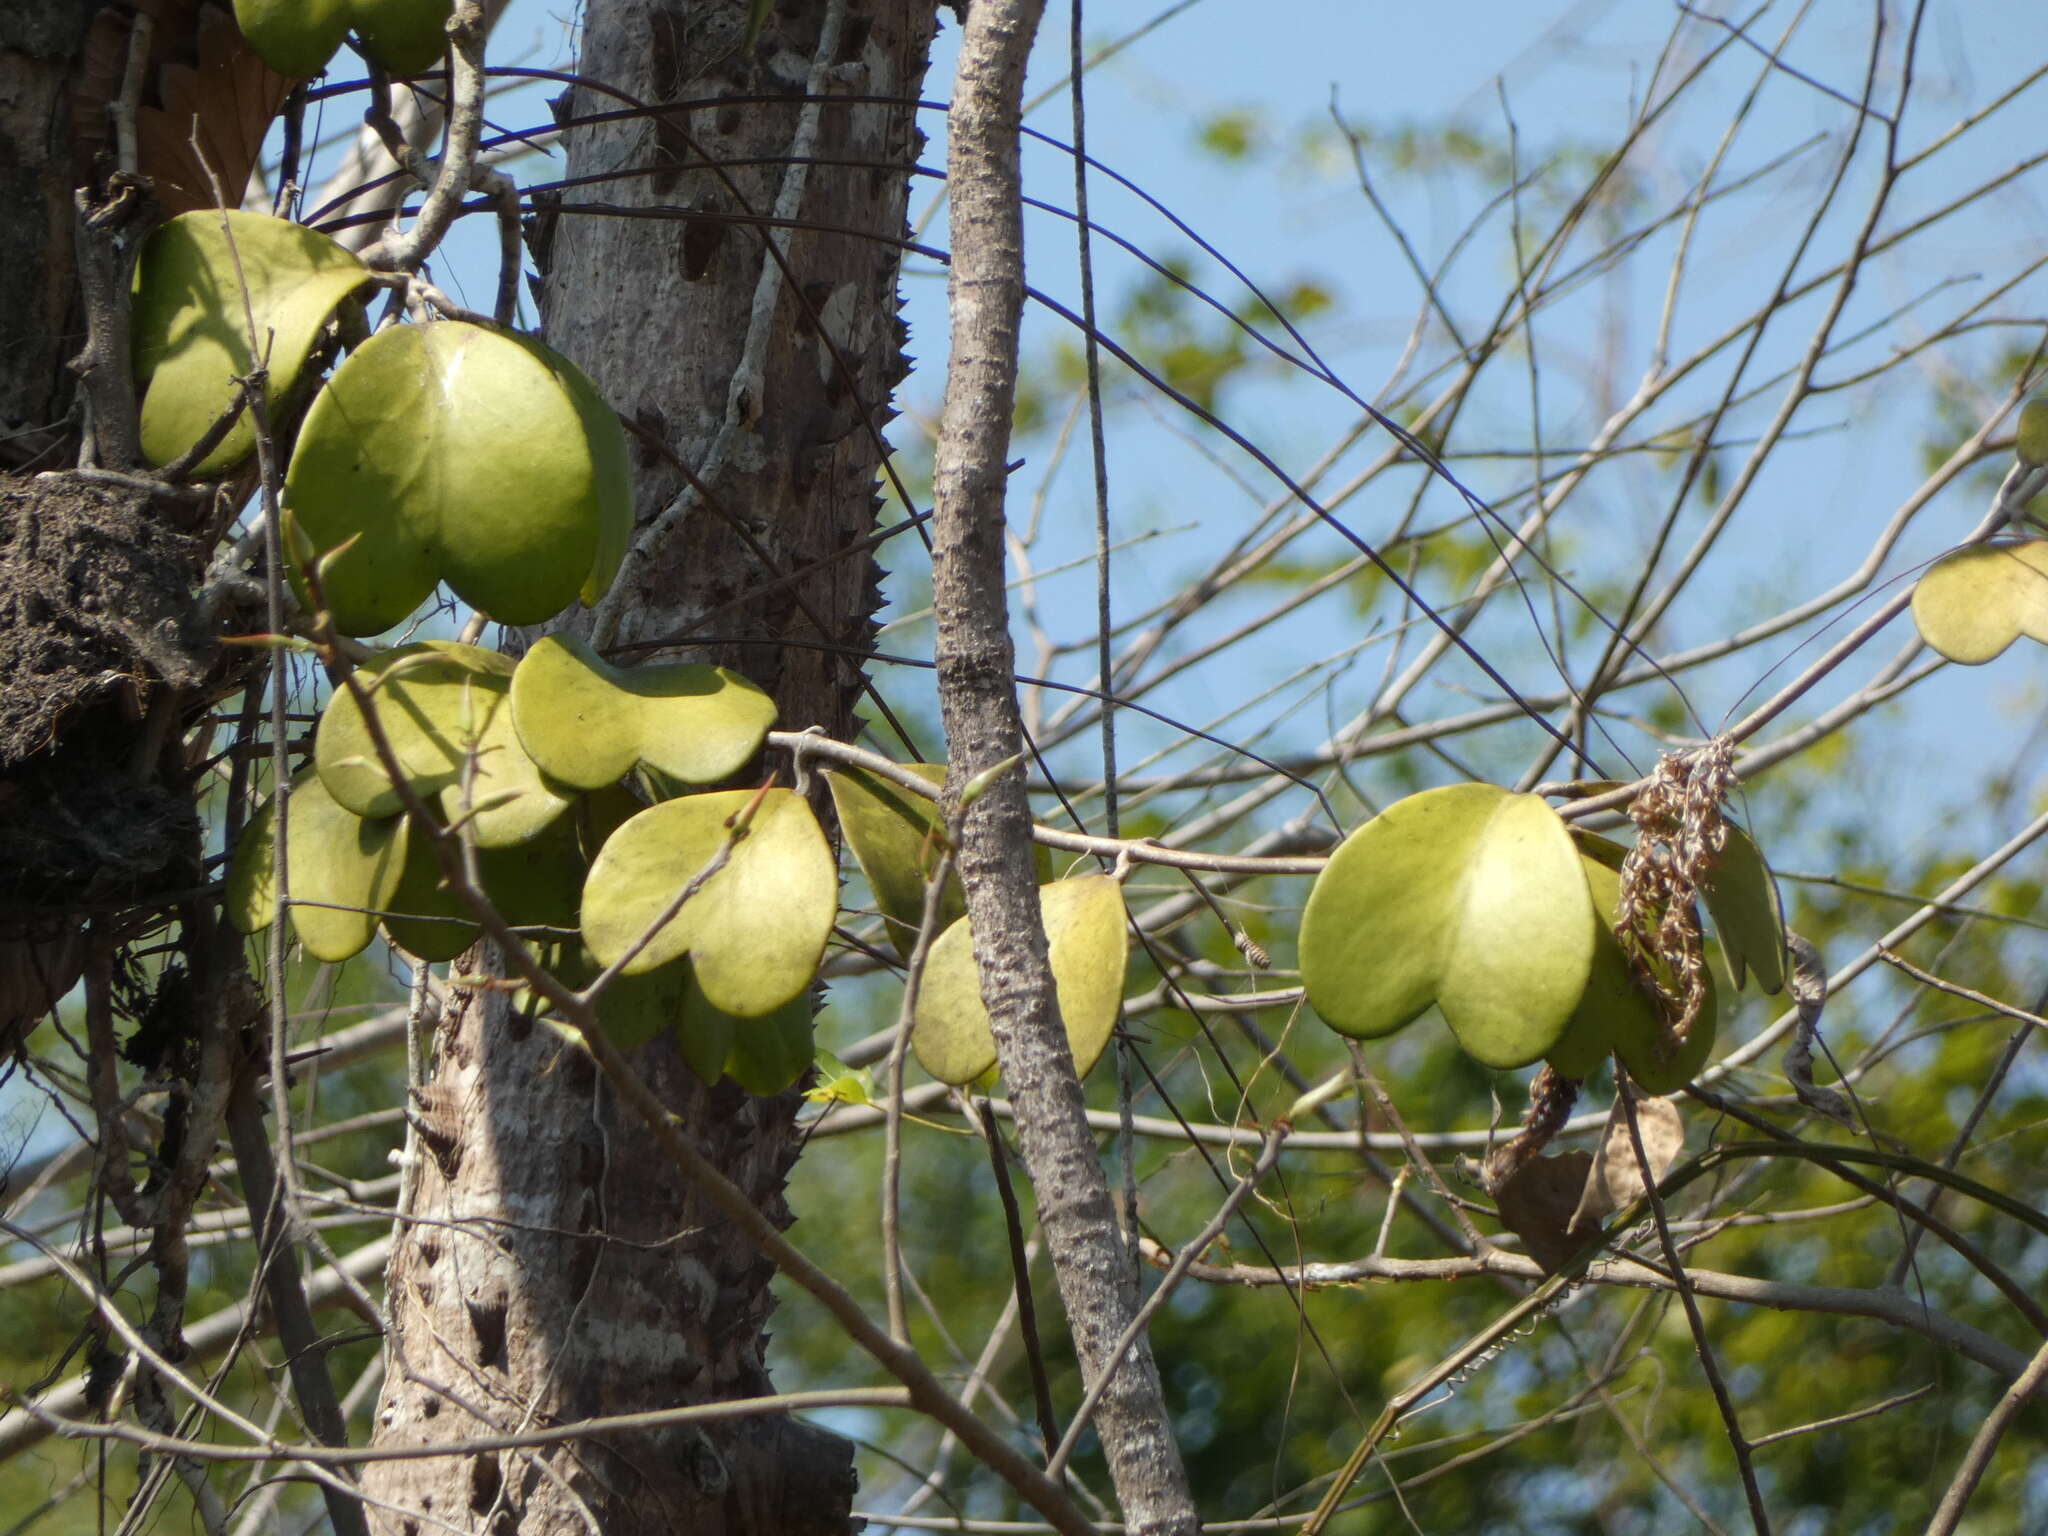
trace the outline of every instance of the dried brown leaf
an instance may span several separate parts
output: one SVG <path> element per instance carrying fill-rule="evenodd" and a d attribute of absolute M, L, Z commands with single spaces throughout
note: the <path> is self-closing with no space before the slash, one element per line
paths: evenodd
<path fill-rule="evenodd" d="M 1638 1126 L 1650 1169 L 1650 1181 L 1646 1181 L 1635 1152 L 1624 1105 L 1617 1097 L 1599 1150 L 1592 1163 L 1579 1204 L 1580 1217 L 1597 1222 L 1640 1197 L 1651 1182 L 1662 1178 L 1683 1148 L 1685 1132 L 1678 1110 L 1670 1098 L 1640 1098 L 1636 1104 Z"/>
<path fill-rule="evenodd" d="M 1533 1157 L 1522 1163 L 1494 1192 L 1501 1223 L 1521 1238 L 1528 1253 L 1549 1273 L 1553 1273 L 1599 1231 L 1599 1219 L 1574 1215 L 1594 1164 L 1592 1154 L 1582 1150 Z"/>

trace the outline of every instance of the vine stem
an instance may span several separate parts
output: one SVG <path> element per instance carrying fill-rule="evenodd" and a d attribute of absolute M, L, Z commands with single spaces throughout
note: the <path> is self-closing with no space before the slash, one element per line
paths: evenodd
<path fill-rule="evenodd" d="M 951 351 L 934 466 L 933 603 L 938 618 L 937 677 L 950 763 L 947 792 L 982 990 L 1083 1378 L 1090 1391 L 1100 1388 L 1097 1429 L 1129 1530 L 1145 1536 L 1192 1536 L 1200 1527 L 1149 1344 L 1141 1330 L 1122 1351 L 1121 1340 L 1138 1316 L 1138 1274 L 1121 1242 L 1111 1193 L 1094 1143 L 1050 972 L 1034 867 L 1030 810 L 1023 776 L 999 767 L 1022 753 L 1022 727 L 1004 581 L 1006 461 L 1014 403 L 1024 285 L 1019 138 L 1024 67 L 1043 8 L 1042 0 L 977 0 L 968 13 L 948 122 L 954 254 L 950 270 Z"/>

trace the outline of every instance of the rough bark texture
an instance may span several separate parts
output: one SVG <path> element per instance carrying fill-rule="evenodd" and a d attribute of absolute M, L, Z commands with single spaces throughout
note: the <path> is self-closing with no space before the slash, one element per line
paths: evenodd
<path fill-rule="evenodd" d="M 871 103 L 824 108 L 799 218 L 823 231 L 781 233 L 796 285 L 778 284 L 759 377 L 728 426 L 729 398 L 765 258 L 759 226 L 725 217 L 774 208 L 828 6 L 822 1 L 772 12 L 756 50 L 740 52 L 747 4 L 591 0 L 580 71 L 637 101 L 699 103 L 672 114 L 571 130 L 566 174 L 635 173 L 573 191 L 531 224 L 547 333 L 637 427 L 641 523 L 657 518 L 709 458 L 708 495 L 633 574 L 616 640 L 681 649 L 740 668 L 776 694 L 783 726 L 849 734 L 876 594 L 872 557 L 843 553 L 874 528 L 877 426 L 903 369 L 894 287 L 917 131 L 911 108 Z M 546 1027 L 523 1028 L 492 1000 L 470 999 L 442 1027 L 438 1064 L 420 1112 L 428 1146 L 411 1230 L 391 1270 L 399 1367 L 380 1402 L 378 1443 L 412 1445 L 501 1429 L 762 1393 L 770 1268 L 661 1156 L 643 1126 Z M 691 1428 L 588 1440 L 540 1453 L 379 1464 L 365 1479 L 373 1495 L 469 1530 L 737 1533 L 845 1531 L 853 1483 L 848 1445 L 785 1419 L 757 1418 L 708 1432 Z M 708 1156 L 778 1222 L 789 1221 L 781 1187 L 793 1155 L 793 1093 L 771 1101 L 699 1084 L 665 1042 L 637 1051 L 634 1064 Z M 845 0 L 826 75 L 828 93 L 915 101 L 934 25 L 932 8 L 915 0 Z M 620 111 L 620 99 L 580 89 L 564 105 L 573 116 Z M 705 166 L 705 155 L 731 164 L 729 187 Z M 675 211 L 638 219 L 592 207 Z M 845 378 L 814 317 L 855 372 Z M 775 99 L 721 107 L 725 95 Z"/>
<path fill-rule="evenodd" d="M 71 255 L 72 189 L 76 185 L 71 148 L 71 92 L 86 35 L 88 11 L 73 0 L 23 0 L 0 9 L 0 271 L 11 275 L 0 289 L 0 465 L 58 467 L 70 463 L 64 419 L 70 396 L 70 379 L 63 365 L 82 338 L 72 330 L 77 284 Z"/>
<path fill-rule="evenodd" d="M 1024 254 L 1019 194 L 1018 129 L 1024 66 L 1043 0 L 976 0 L 969 14 L 950 119 L 952 348 L 935 470 L 934 602 L 938 618 L 938 678 L 951 767 L 948 796 L 957 797 L 962 783 L 1023 749 L 1004 582 L 1004 468 L 1014 401 Z M 1120 1363 L 1111 1358 L 1116 1343 L 1137 1312 L 1137 1293 L 1060 1017 L 1040 918 L 1023 776 L 1007 773 L 965 812 L 959 860 L 974 937 L 974 951 L 1025 1158 L 1084 1378 L 1091 1385 L 1112 1371 L 1096 1414 L 1099 1433 L 1129 1529 L 1144 1532 L 1193 1532 L 1199 1527 L 1148 1342 L 1141 1334 Z"/>

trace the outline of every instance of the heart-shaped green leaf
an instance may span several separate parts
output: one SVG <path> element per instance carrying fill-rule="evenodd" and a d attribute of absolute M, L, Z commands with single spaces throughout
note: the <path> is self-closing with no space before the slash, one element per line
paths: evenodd
<path fill-rule="evenodd" d="M 1582 871 L 1600 924 L 1585 990 L 1565 1032 L 1546 1057 L 1564 1077 L 1586 1078 L 1611 1054 L 1619 1055 L 1637 1083 L 1655 1094 L 1674 1092 L 1692 1079 L 1705 1064 L 1715 1040 L 1718 993 L 1713 968 L 1708 968 L 1706 1001 L 1683 1046 L 1671 1052 L 1671 1033 L 1653 996 L 1637 983 L 1616 933 L 1620 888 L 1619 872 L 1629 850 L 1605 837 L 1574 830 L 1573 836 L 1582 857 Z"/>
<path fill-rule="evenodd" d="M 1598 927 L 1578 855 L 1563 822 L 1543 800 L 1473 783 L 1427 791 L 1400 801 L 1348 837 L 1320 875 L 1304 910 L 1300 939 L 1300 965 L 1311 1004 L 1332 1029 L 1369 1039 L 1397 1031 L 1435 1002 L 1468 1055 L 1496 1069 L 1522 1066 L 1545 1055 L 1562 1035 L 1586 987 Z"/>
<path fill-rule="evenodd" d="M 869 884 L 899 954 L 908 955 L 921 924 L 930 869 L 939 857 L 939 844 L 933 833 L 942 825 L 938 804 L 858 768 L 841 768 L 826 773 L 844 837 Z M 949 876 L 941 901 L 939 924 L 941 932 L 964 916 L 965 900 L 957 876 Z M 936 786 L 944 784 L 945 765 L 915 763 L 904 766 Z"/>
<path fill-rule="evenodd" d="M 507 847 L 530 840 L 558 818 L 570 802 L 569 792 L 548 782 L 525 752 L 514 729 L 509 704 L 511 661 L 497 653 L 452 642 L 428 641 L 376 654 L 354 674 L 415 794 L 436 804 L 450 826 L 469 808 L 468 824 L 479 847 Z M 353 689 L 338 688 L 324 712 L 316 738 L 315 760 L 324 782 L 339 803 L 363 816 L 392 815 L 404 802 L 387 773 Z"/>
<path fill-rule="evenodd" d="M 591 791 L 612 785 L 641 762 L 685 784 L 710 784 L 738 772 L 756 754 L 776 714 L 772 698 L 739 674 L 726 668 L 693 664 L 647 665 L 628 669 L 611 666 L 574 635 L 549 635 L 536 642 L 519 664 L 512 682 L 513 719 L 528 753 L 549 777 Z"/>
<path fill-rule="evenodd" d="M 234 0 L 235 20 L 245 39 L 267 65 L 289 79 L 305 79 L 321 73 L 338 48 L 350 24 L 350 0 Z"/>
<path fill-rule="evenodd" d="M 1735 984 L 1742 987 L 1747 973 L 1753 973 L 1758 990 L 1770 995 L 1782 991 L 1786 977 L 1786 947 L 1781 899 L 1770 871 L 1754 841 L 1732 821 L 1726 825 L 1727 839 L 1703 894 Z"/>
<path fill-rule="evenodd" d="M 530 841 L 506 847 L 478 847 L 476 858 L 481 887 L 499 912 L 514 928 L 574 929 L 586 864 L 580 851 L 573 817 L 561 817 Z M 467 906 L 444 883 L 430 840 L 414 836 L 384 925 L 389 939 L 410 954 L 428 961 L 450 960 L 474 943 L 480 934 Z"/>
<path fill-rule="evenodd" d="M 837 876 L 829 847 L 806 801 L 786 789 L 764 792 L 724 864 L 627 965 L 627 974 L 642 974 L 688 953 L 707 1001 L 725 1012 L 750 1019 L 769 1013 L 802 994 L 814 976 L 837 909 Z M 752 791 L 725 791 L 667 800 L 632 817 L 605 842 L 586 879 L 580 916 L 586 941 L 599 962 L 610 966 L 626 954 L 734 837 L 734 823 L 756 798 Z"/>
<path fill-rule="evenodd" d="M 570 363 L 531 338 L 461 322 L 392 326 L 369 339 L 331 377 L 310 408 L 287 476 L 286 495 L 297 524 L 320 552 L 356 542 L 323 562 L 324 597 L 337 628 L 347 634 L 373 634 L 402 621 L 444 579 L 459 596 L 503 623 L 540 623 L 578 598 L 600 596 L 631 526 L 631 487 L 625 444 L 615 418 L 594 408 L 595 390 Z"/>
<path fill-rule="evenodd" d="M 795 999 L 763 1017 L 732 1020 L 731 1044 L 723 1071 L 749 1093 L 765 1097 L 779 1093 L 799 1081 L 814 1062 L 814 1045 L 810 1001 L 807 995 Z"/>
<path fill-rule="evenodd" d="M 1933 564 L 1914 587 L 1912 613 L 1923 641 L 1950 660 L 1967 665 L 1986 664 L 2022 635 L 2048 644 L 2048 541 L 2029 540 L 1984 545 L 1956 551 Z"/>
<path fill-rule="evenodd" d="M 381 913 L 391 905 L 406 863 L 409 840 L 405 818 L 363 819 L 335 803 L 314 771 L 305 768 L 291 781 L 286 846 L 292 925 L 308 953 L 320 961 L 337 962 L 351 958 L 369 945 Z M 227 881 L 226 912 L 238 932 L 255 933 L 275 922 L 278 899 L 274 878 L 275 796 L 248 821 L 235 849 Z"/>
<path fill-rule="evenodd" d="M 1120 883 L 1108 875 L 1087 875 L 1039 887 L 1040 903 L 1058 1001 L 1077 1075 L 1085 1077 L 1109 1042 L 1121 1010 L 1127 957 L 1124 907 Z M 945 930 L 932 945 L 921 981 L 911 1042 L 921 1064 L 935 1079 L 952 1084 L 970 1083 L 997 1063 L 997 1051 L 973 955 L 971 924 L 964 918 Z"/>
<path fill-rule="evenodd" d="M 270 397 L 280 399 L 295 387 L 309 355 L 337 306 L 369 279 L 369 272 L 354 255 L 329 238 L 301 225 L 260 214 L 231 212 L 206 211 L 182 214 L 157 229 L 145 244 L 137 272 L 133 324 L 133 358 L 138 381 L 144 388 L 140 417 L 141 447 L 152 463 L 165 465 L 181 457 L 236 403 L 242 378 L 255 369 L 244 283 L 259 345 L 266 349 Z M 195 468 L 201 478 L 219 475 L 245 458 L 254 446 L 254 423 L 246 411 Z"/>
<path fill-rule="evenodd" d="M 350 0 L 353 25 L 366 55 L 395 76 L 412 76 L 432 70 L 440 63 L 447 50 L 446 24 L 453 10 L 453 0 Z"/>

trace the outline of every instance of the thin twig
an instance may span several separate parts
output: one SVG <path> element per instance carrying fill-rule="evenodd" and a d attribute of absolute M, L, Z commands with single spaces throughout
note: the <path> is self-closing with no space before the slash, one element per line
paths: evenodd
<path fill-rule="evenodd" d="M 1690 1328 L 1695 1348 L 1733 1450 L 1757 1536 L 1769 1536 L 1771 1525 L 1750 1454 L 1750 1448 L 1715 1356 L 1681 1254 L 1671 1234 L 1661 1192 L 1649 1171 L 1654 1167 L 1643 1144 L 1635 1094 L 1624 1084 L 1617 1097 L 1623 1111 L 1637 1167 L 1645 1173 L 1646 1197 L 1661 1245 Z"/>
<path fill-rule="evenodd" d="M 2044 1344 L 1980 1425 L 1927 1528 L 1926 1536 L 1952 1536 L 2002 1437 L 2029 1398 L 2048 1381 L 2048 1344 Z"/>
<path fill-rule="evenodd" d="M 918 1000 L 931 947 L 938 935 L 952 863 L 950 849 L 942 854 L 927 880 L 918 932 L 906 965 L 905 985 L 894 1039 L 888 1060 L 889 1099 L 884 1128 L 882 1221 L 884 1290 L 891 1337 L 907 1345 L 909 1337 L 903 1295 L 900 1207 L 902 1107 L 906 1062 Z"/>

